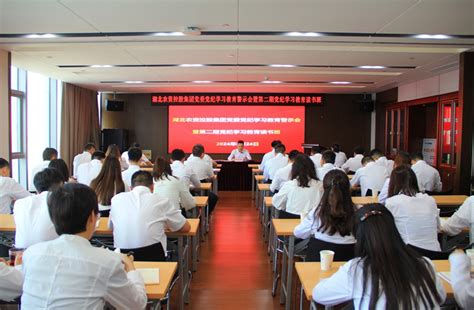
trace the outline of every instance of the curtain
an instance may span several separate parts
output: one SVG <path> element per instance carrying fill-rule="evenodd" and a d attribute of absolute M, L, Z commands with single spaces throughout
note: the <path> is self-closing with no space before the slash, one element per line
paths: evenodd
<path fill-rule="evenodd" d="M 62 91 L 62 99 L 60 152 L 61 156 L 68 164 L 70 171 L 72 171 L 72 163 L 74 156 L 82 152 L 84 145 L 90 142 L 94 143 L 99 146 L 100 129 L 98 105 L 97 100 L 97 92 L 63 82 Z"/>

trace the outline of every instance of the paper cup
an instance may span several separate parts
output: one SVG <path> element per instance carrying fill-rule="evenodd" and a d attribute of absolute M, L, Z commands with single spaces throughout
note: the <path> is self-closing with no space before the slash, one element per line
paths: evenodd
<path fill-rule="evenodd" d="M 328 250 L 322 250 L 324 251 L 320 251 L 320 260 L 321 270 L 326 271 L 331 269 L 332 264 L 334 257 L 335 252 Z"/>

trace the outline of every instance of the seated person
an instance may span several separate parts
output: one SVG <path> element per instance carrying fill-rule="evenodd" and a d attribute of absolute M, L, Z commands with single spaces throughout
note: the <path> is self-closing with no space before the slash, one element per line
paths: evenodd
<path fill-rule="evenodd" d="M 280 190 L 281 186 L 286 182 L 290 180 L 292 167 L 294 160 L 300 153 L 298 150 L 291 150 L 288 156 L 288 164 L 284 167 L 277 170 L 273 179 L 272 180 L 270 187 L 271 192 L 275 193 Z"/>
<path fill-rule="evenodd" d="M 399 151 L 396 156 L 394 160 L 394 168 L 395 168 L 402 165 L 411 166 L 411 161 L 410 156 L 407 152 L 401 151 Z M 390 182 L 390 177 L 386 178 L 385 182 L 378 196 L 378 202 L 385 205 L 385 201 L 388 197 L 388 190 Z"/>
<path fill-rule="evenodd" d="M 335 164 L 336 155 L 333 151 L 327 150 L 322 153 L 320 165 L 321 167 L 316 169 L 317 176 L 319 180 L 323 180 L 325 175 L 330 171 L 336 169 L 341 169 L 335 166 Z"/>
<path fill-rule="evenodd" d="M 112 198 L 112 206 L 109 219 L 109 225 L 113 228 L 114 246 L 123 249 L 135 249 L 149 246 L 160 243 L 164 252 L 167 248 L 167 238 L 165 232 L 165 228 L 173 232 L 189 232 L 190 226 L 179 209 L 173 207 L 168 199 L 160 197 L 158 194 L 153 194 L 154 185 L 152 175 L 146 171 L 138 171 L 133 174 L 132 179 L 132 188 L 131 192 L 125 193 L 121 193 Z"/>
<path fill-rule="evenodd" d="M 78 168 L 81 164 L 88 163 L 91 161 L 91 157 L 94 152 L 96 151 L 96 147 L 95 144 L 91 143 L 87 143 L 84 147 L 82 153 L 75 156 L 73 160 L 73 175 L 77 180 L 77 174 Z"/>
<path fill-rule="evenodd" d="M 314 145 L 316 146 L 312 146 L 311 151 L 310 157 L 314 164 L 316 169 L 321 167 L 321 158 L 323 150 L 319 145 Z"/>
<path fill-rule="evenodd" d="M 97 198 L 93 190 L 83 184 L 67 184 L 63 187 L 56 188 L 50 195 L 48 202 L 49 213 L 57 234 L 61 237 L 54 240 L 40 243 L 30 247 L 24 252 L 22 269 L 24 276 L 23 294 L 21 300 L 22 309 L 103 309 L 106 302 L 117 308 L 124 309 L 145 309 L 147 298 L 144 282 L 140 272 L 136 271 L 133 262 L 133 257 L 118 254 L 106 249 L 92 247 L 89 241 L 94 234 L 99 211 L 97 204 Z"/>
<path fill-rule="evenodd" d="M 64 184 L 69 183 L 74 183 L 77 181 L 72 177 L 70 176 L 69 169 L 65 161 L 64 160 L 59 158 L 60 159 L 55 159 L 51 160 L 48 166 L 50 168 L 54 168 L 58 170 L 61 174 L 63 177 L 63 182 Z"/>
<path fill-rule="evenodd" d="M 353 190 L 357 190 L 360 186 L 361 192 L 361 196 L 365 197 L 368 193 L 368 190 L 375 191 L 379 192 L 382 188 L 386 180 L 389 176 L 386 168 L 380 165 L 377 165 L 373 159 L 369 156 L 365 156 L 362 160 L 362 166 L 364 167 L 358 169 L 353 177 L 350 182 Z"/>
<path fill-rule="evenodd" d="M 20 296 L 22 292 L 23 276 L 22 272 L 13 267 L 8 266 L 6 261 L 0 258 L 0 300 L 9 302 Z"/>
<path fill-rule="evenodd" d="M 214 174 L 212 167 L 204 158 L 204 148 L 199 143 L 193 147 L 192 152 L 193 157 L 188 159 L 184 164 L 192 169 L 198 178 L 202 182 L 206 182 L 211 180 Z"/>
<path fill-rule="evenodd" d="M 300 154 L 296 157 L 292 167 L 290 181 L 284 183 L 279 192 L 272 197 L 272 203 L 275 208 L 282 211 L 283 214 L 288 213 L 290 217 L 298 217 L 302 219 L 307 215 L 310 210 L 319 204 L 323 193 L 323 189 L 322 182 L 319 181 L 316 175 L 314 165 L 309 157 L 304 154 Z"/>
<path fill-rule="evenodd" d="M 191 189 L 200 189 L 201 185 L 200 181 L 196 174 L 192 168 L 184 165 L 185 154 L 183 150 L 179 149 L 174 149 L 171 154 L 171 162 L 172 160 L 171 167 L 173 176 L 177 177 L 184 184 L 186 188 Z"/>
<path fill-rule="evenodd" d="M 275 176 L 276 171 L 281 168 L 287 166 L 288 162 L 288 158 L 285 154 L 286 149 L 284 145 L 280 144 L 275 147 L 275 157 L 274 157 L 270 159 L 266 162 L 265 167 L 263 171 L 263 174 L 267 183 L 271 183 L 271 182 Z"/>
<path fill-rule="evenodd" d="M 335 162 L 334 165 L 339 168 L 341 168 L 347 160 L 347 156 L 346 155 L 342 150 L 339 144 L 334 144 L 331 146 L 331 150 L 336 154 Z"/>
<path fill-rule="evenodd" d="M 386 157 L 380 150 L 376 149 L 372 149 L 369 154 L 376 163 L 377 164 L 382 166 L 386 168 L 387 170 L 388 175 L 390 175 L 394 165 L 394 161 L 392 160 L 387 159 Z"/>
<path fill-rule="evenodd" d="M 474 196 L 469 196 L 454 214 L 447 220 L 441 222 L 441 230 L 450 236 L 454 236 L 460 234 L 464 228 L 472 228 L 474 224 Z"/>
<path fill-rule="evenodd" d="M 34 182 L 36 188 L 39 194 L 21 199 L 15 202 L 13 215 L 16 227 L 15 240 L 15 246 L 18 248 L 27 248 L 39 242 L 56 239 L 58 236 L 55 230 L 49 214 L 47 204 L 48 196 L 52 190 L 63 185 L 63 175 L 57 170 L 53 168 L 47 168 L 35 175 Z"/>
<path fill-rule="evenodd" d="M 438 231 L 440 227 L 440 221 L 436 202 L 434 198 L 419 192 L 416 176 L 409 166 L 398 166 L 392 171 L 387 199 L 385 202 L 387 209 L 392 213 L 399 232 L 405 243 L 420 248 L 432 251 L 441 251 L 440 245 L 438 241 Z"/>
<path fill-rule="evenodd" d="M 447 297 L 441 280 L 437 274 L 431 261 L 405 245 L 395 225 L 393 216 L 382 204 L 370 204 L 364 206 L 356 212 L 354 235 L 357 241 L 355 249 L 356 257 L 343 265 L 329 278 L 321 280 L 312 291 L 312 295 L 315 302 L 328 306 L 338 305 L 352 300 L 353 309 L 438 309 Z"/>
<path fill-rule="evenodd" d="M 105 153 L 101 151 L 97 151 L 92 154 L 92 160 L 88 163 L 82 164 L 78 167 L 77 174 L 77 182 L 85 185 L 90 186 L 92 180 L 96 178 L 99 174 L 101 170 L 105 157 Z"/>
<path fill-rule="evenodd" d="M 212 169 L 212 167 L 216 167 L 218 165 L 216 161 L 213 160 L 211 156 L 205 153 L 204 146 L 201 144 L 197 144 L 194 146 L 198 146 L 201 147 L 204 154 L 202 159 L 209 165 L 210 165 Z M 194 157 L 191 153 L 185 162 L 185 166 L 186 165 L 188 161 L 192 159 Z"/>
<path fill-rule="evenodd" d="M 449 258 L 451 273 L 451 282 L 456 302 L 461 308 L 466 309 L 474 309 L 474 279 L 471 278 L 471 261 L 469 257 L 461 250 L 456 250 L 451 254 Z"/>
<path fill-rule="evenodd" d="M 10 178 L 10 166 L 8 161 L 0 157 L 0 214 L 11 214 L 11 205 L 13 201 L 30 196 L 30 193 L 19 184 L 12 178 Z"/>
<path fill-rule="evenodd" d="M 128 150 L 128 168 L 122 172 L 122 178 L 125 184 L 129 187 L 131 187 L 131 181 L 132 175 L 136 172 L 140 170 L 140 159 L 142 156 L 142 152 L 139 148 L 135 148 L 133 147 Z"/>
<path fill-rule="evenodd" d="M 419 189 L 423 192 L 442 192 L 442 184 L 441 180 L 440 175 L 437 169 L 426 163 L 423 159 L 423 153 L 415 153 L 411 155 L 411 168 L 415 173 L 417 177 Z"/>
<path fill-rule="evenodd" d="M 51 160 L 58 158 L 58 152 L 57 150 L 53 148 L 48 147 L 46 148 L 45 148 L 42 154 L 43 160 L 40 164 L 36 165 L 32 170 L 31 177 L 30 179 L 28 189 L 29 187 L 29 191 L 33 192 L 37 190 L 36 189 L 33 181 L 36 174 L 37 173 L 48 167 L 49 164 Z"/>
<path fill-rule="evenodd" d="M 127 167 L 130 163 L 129 162 L 129 157 L 128 150 L 130 150 L 132 148 L 139 148 L 142 153 L 141 157 L 138 162 L 139 166 L 144 166 L 151 167 L 152 165 L 152 163 L 143 152 L 141 147 L 140 144 L 136 143 L 132 143 L 129 149 L 121 154 L 121 161 L 127 163 Z"/>
<path fill-rule="evenodd" d="M 353 157 L 349 158 L 341 167 L 346 173 L 355 173 L 358 169 L 362 167 L 362 159 L 364 156 L 364 148 L 357 146 L 354 150 Z"/>
<path fill-rule="evenodd" d="M 271 143 L 271 151 L 268 152 L 264 154 L 264 155 L 259 166 L 259 169 L 263 171 L 265 170 L 265 165 L 267 161 L 276 156 L 275 151 L 275 147 L 280 144 L 282 144 L 283 143 L 279 140 L 273 140 Z"/>
<path fill-rule="evenodd" d="M 228 158 L 229 161 L 233 160 L 238 161 L 248 161 L 252 160 L 252 159 L 248 150 L 244 149 L 244 142 L 243 140 L 239 140 L 237 143 L 237 148 L 232 151 Z"/>

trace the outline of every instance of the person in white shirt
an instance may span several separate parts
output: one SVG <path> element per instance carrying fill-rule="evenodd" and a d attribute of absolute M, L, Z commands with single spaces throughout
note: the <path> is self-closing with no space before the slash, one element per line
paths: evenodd
<path fill-rule="evenodd" d="M 399 167 L 397 166 L 405 165 L 409 167 L 411 166 L 411 160 L 410 156 L 407 152 L 403 151 L 399 151 L 396 156 L 394 160 L 394 168 Z M 385 204 L 385 202 L 388 197 L 388 192 L 390 181 L 390 177 L 386 178 L 385 182 L 378 196 L 378 202 L 382 204 Z"/>
<path fill-rule="evenodd" d="M 263 156 L 260 164 L 259 167 L 260 170 L 264 171 L 266 162 L 272 158 L 273 158 L 276 156 L 275 151 L 275 147 L 280 144 L 282 144 L 283 143 L 279 140 L 273 140 L 271 143 L 271 151 L 268 152 L 263 155 L 265 156 Z"/>
<path fill-rule="evenodd" d="M 345 153 L 341 150 L 341 148 L 339 144 L 334 144 L 331 146 L 331 150 L 336 154 L 335 163 L 334 163 L 336 167 L 341 168 L 346 161 L 347 161 L 347 157 Z"/>
<path fill-rule="evenodd" d="M 99 174 L 101 170 L 103 162 L 105 158 L 105 153 L 101 151 L 96 151 L 92 156 L 92 160 L 88 163 L 82 164 L 78 167 L 77 174 L 77 182 L 85 185 L 90 186 L 92 180 L 96 178 Z"/>
<path fill-rule="evenodd" d="M 469 196 L 454 214 L 447 220 L 441 222 L 442 231 L 446 233 L 451 236 L 459 235 L 465 228 L 472 228 L 474 224 L 474 196 Z"/>
<path fill-rule="evenodd" d="M 300 154 L 301 153 L 297 150 L 293 150 L 289 152 L 288 157 L 288 164 L 284 167 L 277 170 L 273 179 L 272 180 L 270 187 L 270 191 L 274 193 L 278 192 L 283 184 L 291 179 L 291 172 L 293 163 L 296 156 Z"/>
<path fill-rule="evenodd" d="M 237 149 L 234 149 L 231 153 L 228 158 L 229 161 L 233 160 L 236 161 L 248 161 L 252 160 L 252 159 L 248 150 L 244 149 L 244 142 L 243 140 L 239 140 L 238 142 L 237 140 Z"/>
<path fill-rule="evenodd" d="M 22 292 L 23 276 L 22 272 L 17 269 L 13 267 L 8 266 L 6 261 L 0 258 L 0 300 L 9 302 L 20 296 Z"/>
<path fill-rule="evenodd" d="M 53 148 L 48 147 L 43 151 L 42 158 L 43 156 L 43 161 L 32 169 L 31 178 L 29 179 L 30 181 L 28 187 L 29 191 L 33 192 L 37 190 L 36 189 L 33 181 L 36 174 L 46 168 L 47 168 L 51 160 L 58 158 L 58 154 L 57 150 Z"/>
<path fill-rule="evenodd" d="M 305 239 L 312 237 L 329 243 L 354 245 L 356 241 L 352 234 L 354 221 L 354 214 L 355 208 L 350 195 L 350 184 L 347 176 L 342 170 L 333 170 L 327 173 L 323 181 L 323 187 L 324 191 L 319 205 L 315 206 L 294 230 L 294 234 L 296 238 Z M 312 249 L 311 242 L 307 256 L 319 256 L 319 249 Z"/>
<path fill-rule="evenodd" d="M 194 171 L 198 178 L 201 182 L 210 181 L 214 175 L 212 167 L 209 163 L 204 160 L 204 149 L 202 145 L 198 144 L 193 146 L 192 153 L 193 157 L 188 159 L 184 164 L 189 167 Z"/>
<path fill-rule="evenodd" d="M 275 176 L 276 171 L 281 168 L 285 167 L 288 163 L 288 158 L 285 154 L 286 149 L 284 145 L 280 144 L 275 147 L 275 157 L 272 158 L 268 160 L 263 171 L 264 178 L 267 183 L 271 183 L 271 182 Z"/>
<path fill-rule="evenodd" d="M 140 272 L 135 269 L 132 256 L 121 255 L 106 249 L 94 247 L 89 242 L 95 231 L 98 214 L 97 198 L 94 192 L 87 186 L 80 184 L 67 184 L 56 189 L 52 192 L 48 201 L 48 209 L 56 231 L 60 237 L 54 240 L 37 244 L 29 248 L 24 252 L 22 270 L 24 277 L 23 292 L 21 300 L 22 309 L 91 309 L 96 310 L 103 309 L 106 301 L 115 308 L 126 309 L 145 309 L 147 301 L 146 289 Z"/>
<path fill-rule="evenodd" d="M 377 164 L 382 166 L 386 168 L 387 170 L 388 175 L 390 175 L 393 169 L 394 163 L 394 161 L 392 160 L 387 159 L 386 157 L 380 150 L 376 149 L 372 149 L 369 155 L 372 157 L 372 158 Z"/>
<path fill-rule="evenodd" d="M 58 159 L 54 159 L 49 162 L 48 168 L 54 168 L 60 172 L 63 177 L 63 182 L 66 183 L 76 183 L 77 181 L 76 179 L 70 176 L 69 169 L 66 163 L 63 159 L 59 158 Z"/>
<path fill-rule="evenodd" d="M 48 212 L 47 202 L 49 193 L 56 188 L 62 186 L 63 182 L 63 177 L 58 170 L 51 168 L 47 168 L 35 175 L 34 183 L 38 191 L 38 195 L 30 196 L 16 201 L 13 214 L 16 228 L 15 239 L 15 246 L 19 248 L 27 248 L 34 244 L 44 241 L 52 240 L 58 237 Z"/>
<path fill-rule="evenodd" d="M 314 165 L 309 157 L 304 154 L 300 154 L 296 157 L 292 167 L 290 181 L 284 183 L 279 192 L 272 197 L 272 205 L 281 212 L 279 217 L 299 218 L 303 219 L 311 209 L 318 205 L 321 199 L 323 192 L 323 188 L 322 183 L 318 179 L 315 172 Z"/>
<path fill-rule="evenodd" d="M 150 167 L 153 165 L 152 163 L 143 152 L 139 144 L 135 142 L 130 146 L 129 150 L 132 148 L 139 148 L 142 152 L 142 153 L 141 157 L 139 161 L 139 166 L 145 166 Z M 128 150 L 121 154 L 121 161 L 126 162 L 128 166 L 129 164 L 129 157 Z"/>
<path fill-rule="evenodd" d="M 334 165 L 336 156 L 336 154 L 328 149 L 321 154 L 321 161 L 320 163 L 321 167 L 316 169 L 317 176 L 319 180 L 323 180 L 326 174 L 330 171 L 336 169 L 341 169 Z"/>
<path fill-rule="evenodd" d="M 351 184 L 352 190 L 356 190 L 360 187 L 361 192 L 361 196 L 365 197 L 368 193 L 369 189 L 373 194 L 375 190 L 377 193 L 380 192 L 383 187 L 386 180 L 389 176 L 386 168 L 380 165 L 377 165 L 371 157 L 367 156 L 362 159 L 362 163 L 363 167 L 358 169 L 355 174 L 351 180 Z"/>
<path fill-rule="evenodd" d="M 177 177 L 184 184 L 186 188 L 195 189 L 199 189 L 201 186 L 200 181 L 196 174 L 191 167 L 184 165 L 185 154 L 183 150 L 179 149 L 174 149 L 171 154 L 171 161 L 172 159 L 171 167 L 173 176 Z"/>
<path fill-rule="evenodd" d="M 160 196 L 168 199 L 175 209 L 179 210 L 182 208 L 188 211 L 196 207 L 196 203 L 190 192 L 189 188 L 185 187 L 184 183 L 180 182 L 178 178 L 172 175 L 171 167 L 168 161 L 161 157 L 158 157 L 155 162 L 153 169 L 154 187 L 153 192 Z"/>
<path fill-rule="evenodd" d="M 10 166 L 8 161 L 0 157 L 0 214 L 11 214 L 11 206 L 13 201 L 30 196 L 30 193 L 19 184 L 13 179 L 9 177 L 10 175 Z"/>
<path fill-rule="evenodd" d="M 109 225 L 113 228 L 114 246 L 123 249 L 134 249 L 146 247 L 160 243 L 163 248 L 163 254 L 167 247 L 167 241 L 165 232 L 166 228 L 173 232 L 188 232 L 190 229 L 190 225 L 181 213 L 180 209 L 174 208 L 168 199 L 153 193 L 154 188 L 153 177 L 148 171 L 138 171 L 133 174 L 132 179 L 132 190 L 127 193 L 121 193 L 112 198 L 112 206 L 109 219 Z"/>
<path fill-rule="evenodd" d="M 352 300 L 354 309 L 437 309 L 446 300 L 446 293 L 442 282 L 437 274 L 431 261 L 405 246 L 395 225 L 393 217 L 389 211 L 380 204 L 370 204 L 364 206 L 356 212 L 355 219 L 356 257 L 341 266 L 337 272 L 327 279 L 323 279 L 313 288 L 312 295 L 315 302 L 327 306 L 332 306 L 344 303 Z"/>
<path fill-rule="evenodd" d="M 462 250 L 458 249 L 451 254 L 449 258 L 450 266 L 451 280 L 451 284 L 453 288 L 454 295 L 456 302 L 461 308 L 466 309 L 474 309 L 474 279 L 472 279 L 470 274 L 471 270 L 471 260 Z"/>
<path fill-rule="evenodd" d="M 197 144 L 194 146 L 198 146 L 202 148 L 204 154 L 202 160 L 203 160 L 211 166 L 211 168 L 215 167 L 219 164 L 217 162 L 213 160 L 211 156 L 205 153 L 204 146 L 201 144 Z M 194 158 L 194 157 L 192 153 L 191 153 L 187 159 L 186 158 L 185 164 L 188 164 L 186 163 Z"/>
<path fill-rule="evenodd" d="M 128 168 L 122 172 L 122 178 L 125 184 L 129 187 L 131 187 L 131 182 L 132 176 L 135 172 L 140 171 L 140 160 L 142 156 L 142 152 L 139 148 L 135 148 L 133 147 L 128 150 Z"/>
<path fill-rule="evenodd" d="M 390 182 L 388 194 L 389 198 L 385 201 L 385 205 L 395 218 L 395 222 L 399 232 L 405 243 L 423 249 L 434 251 L 442 251 L 438 239 L 438 231 L 441 227 L 436 202 L 434 198 L 419 192 L 416 176 L 412 170 L 407 166 L 398 166 L 393 171 L 390 178 Z"/>
<path fill-rule="evenodd" d="M 73 175 L 77 180 L 77 174 L 78 168 L 81 164 L 88 163 L 91 161 L 91 157 L 94 152 L 96 151 L 96 147 L 95 144 L 91 143 L 87 143 L 84 147 L 82 153 L 75 156 L 73 160 Z"/>
<path fill-rule="evenodd" d="M 415 153 L 411 155 L 411 168 L 415 173 L 417 177 L 419 187 L 421 192 L 442 192 L 442 184 L 441 180 L 440 175 L 437 169 L 426 163 L 423 159 L 422 153 Z"/>
<path fill-rule="evenodd" d="M 321 158 L 323 150 L 319 145 L 314 145 L 316 146 L 312 146 L 311 151 L 310 157 L 314 164 L 316 169 L 321 167 Z"/>
<path fill-rule="evenodd" d="M 349 158 L 341 167 L 346 173 L 355 173 L 358 169 L 362 167 L 362 162 L 361 164 L 362 159 L 364 156 L 364 148 L 357 146 L 354 150 L 354 152 L 353 157 Z"/>

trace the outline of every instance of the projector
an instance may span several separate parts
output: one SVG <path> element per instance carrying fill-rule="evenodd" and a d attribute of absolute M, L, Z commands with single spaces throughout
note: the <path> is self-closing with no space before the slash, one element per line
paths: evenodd
<path fill-rule="evenodd" d="M 196 27 L 193 27 L 189 26 L 191 27 L 186 27 L 184 31 L 182 32 L 186 35 L 193 36 L 197 36 L 201 35 L 201 31 L 200 28 Z"/>

